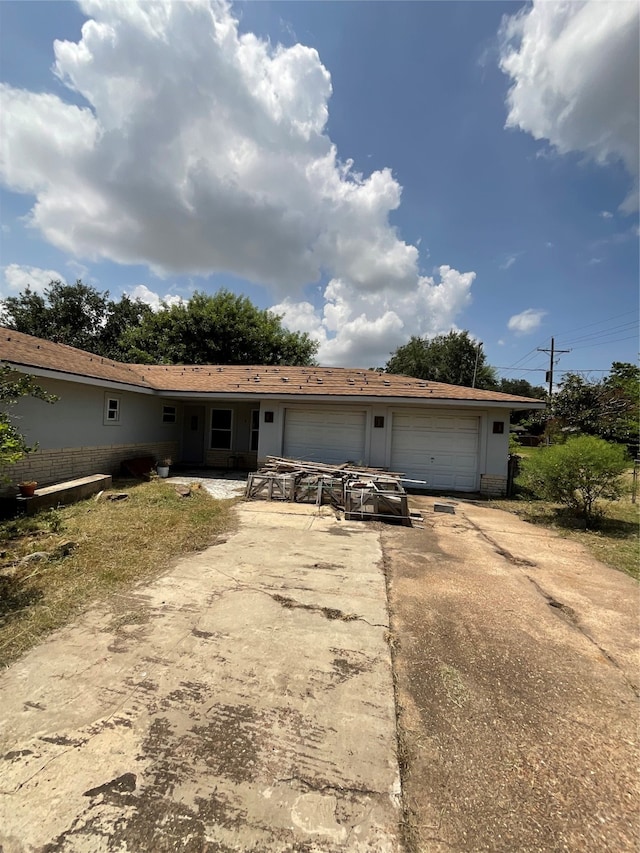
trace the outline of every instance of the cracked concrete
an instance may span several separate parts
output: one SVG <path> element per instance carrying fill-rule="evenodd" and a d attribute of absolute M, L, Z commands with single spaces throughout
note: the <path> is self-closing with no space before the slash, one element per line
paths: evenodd
<path fill-rule="evenodd" d="M 254 503 L 238 507 L 239 529 L 227 541 L 181 561 L 152 584 L 140 587 L 124 600 L 126 613 L 94 609 L 21 659 L 1 676 L 0 849 L 5 853 L 97 853 L 117 850 L 194 853 L 237 851 L 332 853 L 347 850 L 397 853 L 398 849 L 399 787 L 391 664 L 387 642 L 388 616 L 378 531 L 359 523 L 338 522 L 332 512 L 314 507 Z"/>

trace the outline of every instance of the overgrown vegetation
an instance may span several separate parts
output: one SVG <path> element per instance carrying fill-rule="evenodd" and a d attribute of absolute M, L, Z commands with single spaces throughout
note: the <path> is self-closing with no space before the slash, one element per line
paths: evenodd
<path fill-rule="evenodd" d="M 616 569 L 623 571 L 640 581 L 640 504 L 631 502 L 632 469 L 627 459 L 626 469 L 622 477 L 622 495 L 618 500 L 607 503 L 606 514 L 599 514 L 596 527 L 588 528 L 584 519 L 577 518 L 573 509 L 556 501 L 537 499 L 524 488 L 520 477 L 516 481 L 516 498 L 494 502 L 496 507 L 513 512 L 527 522 L 551 527 L 563 536 L 579 541 L 600 561 Z M 522 464 L 526 467 L 528 459 L 535 459 L 546 452 L 548 448 L 519 448 L 518 453 L 522 458 Z"/>
<path fill-rule="evenodd" d="M 0 666 L 6 666 L 51 631 L 64 625 L 87 606 L 159 574 L 168 567 L 172 559 L 210 545 L 231 524 L 230 501 L 215 501 L 202 489 L 195 487 L 188 498 L 181 497 L 171 485 L 157 480 L 150 483 L 138 483 L 127 485 L 127 500 L 109 501 L 106 493 L 100 500 L 90 499 L 68 507 L 0 523 Z"/>
<path fill-rule="evenodd" d="M 617 501 L 623 494 L 625 486 L 622 476 L 630 462 L 623 446 L 610 443 L 593 436 L 581 436 L 570 439 L 564 444 L 541 448 L 538 453 L 523 459 L 519 483 L 539 498 L 560 503 L 585 520 L 587 526 L 592 526 L 605 513 L 605 502 Z"/>

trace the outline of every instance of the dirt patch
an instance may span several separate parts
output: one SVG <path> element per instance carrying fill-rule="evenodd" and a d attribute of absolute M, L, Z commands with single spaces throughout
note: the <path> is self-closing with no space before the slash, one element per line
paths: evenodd
<path fill-rule="evenodd" d="M 399 756 L 403 773 L 405 840 L 408 851 L 559 851 L 563 850 L 636 851 L 640 842 L 637 818 L 637 699 L 620 670 L 611 664 L 576 627 L 581 614 L 558 597 L 538 595 L 524 571 L 534 561 L 502 546 L 497 536 L 462 535 L 439 521 L 423 530 L 386 530 L 383 535 L 392 617 L 392 636 L 399 720 Z"/>

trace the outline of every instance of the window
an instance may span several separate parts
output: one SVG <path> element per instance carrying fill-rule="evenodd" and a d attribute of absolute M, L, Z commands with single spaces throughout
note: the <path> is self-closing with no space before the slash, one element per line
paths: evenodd
<path fill-rule="evenodd" d="M 384 428 L 384 416 L 374 416 L 374 428 Z"/>
<path fill-rule="evenodd" d="M 493 424 L 493 434 L 504 434 L 504 422 L 500 421 L 494 421 Z"/>
<path fill-rule="evenodd" d="M 211 449 L 230 450 L 232 445 L 232 410 L 228 409 L 213 409 L 211 413 Z"/>
<path fill-rule="evenodd" d="M 274 421 L 274 412 L 272 411 L 265 411 L 264 415 L 264 419 L 265 423 L 273 423 Z"/>
<path fill-rule="evenodd" d="M 252 410 L 251 417 L 250 451 L 258 451 L 259 431 L 259 425 L 260 421 L 259 414 L 259 410 Z"/>
<path fill-rule="evenodd" d="M 120 397 L 105 396 L 104 421 L 105 424 L 117 424 L 120 420 Z"/>
<path fill-rule="evenodd" d="M 162 412 L 162 422 L 169 424 L 175 424 L 177 419 L 177 410 L 175 406 L 165 405 Z"/>

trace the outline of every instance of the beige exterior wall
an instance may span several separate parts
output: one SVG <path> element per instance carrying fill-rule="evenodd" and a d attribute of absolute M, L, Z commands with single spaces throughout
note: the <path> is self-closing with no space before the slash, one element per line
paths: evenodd
<path fill-rule="evenodd" d="M 11 411 L 17 416 L 16 425 L 25 436 L 29 444 L 38 443 L 40 450 L 121 445 L 178 441 L 180 434 L 180 403 L 149 394 L 125 390 L 108 389 L 86 383 L 37 378 L 38 384 L 59 398 L 55 404 L 48 404 L 34 398 L 23 398 Z M 110 398 L 118 398 L 120 408 L 118 422 L 107 422 L 105 415 L 106 400 Z M 162 422 L 163 405 L 177 405 L 177 424 L 166 424 Z"/>
<path fill-rule="evenodd" d="M 509 430 L 509 411 L 505 409 L 487 409 L 473 406 L 463 407 L 417 404 L 402 404 L 403 410 L 430 411 L 434 412 L 443 411 L 458 412 L 465 415 L 474 415 L 479 418 L 478 453 L 478 485 L 485 493 L 497 494 L 506 491 Z M 330 405 L 335 408 L 342 405 L 352 410 L 357 409 L 367 411 L 369 440 L 365 464 L 383 468 L 390 468 L 391 436 L 393 425 L 392 413 L 396 407 L 379 404 L 372 406 L 345 401 L 333 403 L 308 402 L 304 404 L 305 408 Z M 282 401 L 263 401 L 261 407 L 258 464 L 262 465 L 267 455 L 281 455 L 287 408 L 292 405 Z M 383 416 L 385 425 L 381 428 L 373 428 L 373 416 Z M 272 422 L 265 422 L 265 410 L 274 414 Z M 502 432 L 493 432 L 494 423 L 502 424 Z"/>

